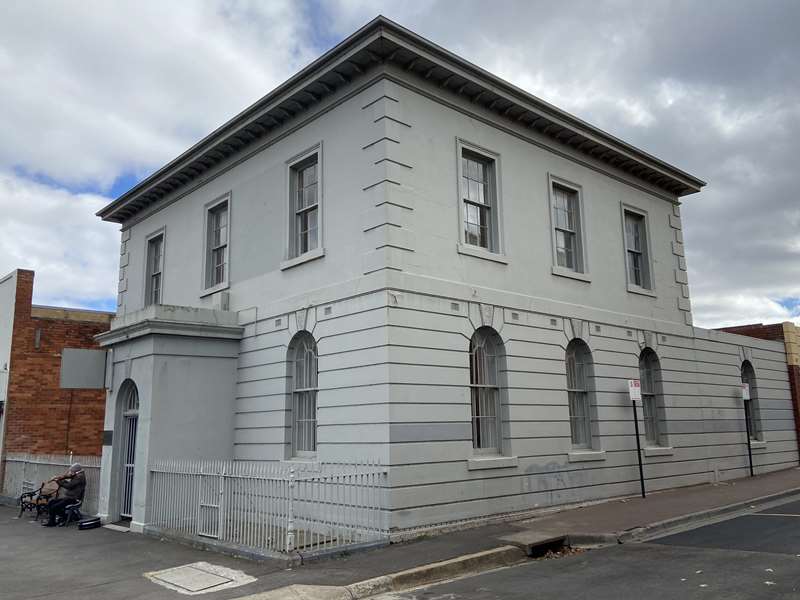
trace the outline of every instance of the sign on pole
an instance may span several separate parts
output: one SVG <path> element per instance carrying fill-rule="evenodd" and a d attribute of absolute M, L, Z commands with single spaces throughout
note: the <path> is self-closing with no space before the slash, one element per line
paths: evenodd
<path fill-rule="evenodd" d="M 645 483 L 644 479 L 639 429 L 636 405 L 637 400 L 641 402 L 642 398 L 641 391 L 641 383 L 639 379 L 628 380 L 628 385 L 629 395 L 633 411 L 633 416 L 637 450 L 638 465 L 639 469 L 641 494 L 642 498 L 646 497 Z"/>
<path fill-rule="evenodd" d="M 741 389 L 742 399 L 746 401 L 750 400 L 751 399 L 750 394 L 750 387 L 749 383 L 742 383 L 741 385 Z"/>

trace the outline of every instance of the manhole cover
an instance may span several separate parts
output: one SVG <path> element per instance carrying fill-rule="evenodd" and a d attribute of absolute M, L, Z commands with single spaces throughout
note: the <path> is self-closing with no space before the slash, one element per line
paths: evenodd
<path fill-rule="evenodd" d="M 178 592 L 191 595 L 204 593 L 241 586 L 256 580 L 242 572 L 203 562 L 199 562 L 155 572 L 145 573 L 145 577 L 158 584 Z"/>

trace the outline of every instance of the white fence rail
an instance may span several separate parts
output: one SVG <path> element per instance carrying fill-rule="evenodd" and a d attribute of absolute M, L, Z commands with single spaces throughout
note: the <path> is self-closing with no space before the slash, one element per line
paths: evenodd
<path fill-rule="evenodd" d="M 246 463 L 230 461 L 162 461 L 154 462 L 150 470 L 151 497 L 147 521 L 151 529 L 180 537 L 214 539 L 224 544 L 239 546 L 261 554 L 294 552 L 310 553 L 387 540 L 386 500 L 387 472 L 385 467 L 369 462 L 357 464 L 311 463 Z"/>
<path fill-rule="evenodd" d="M 2 495 L 8 497 L 18 497 L 24 492 L 36 489 L 45 481 L 66 471 L 71 464 L 78 462 L 83 466 L 87 482 L 82 511 L 87 514 L 96 514 L 98 505 L 100 469 L 100 457 L 94 456 L 50 455 L 44 455 L 21 453 L 9 453 L 5 459 L 5 470 Z"/>

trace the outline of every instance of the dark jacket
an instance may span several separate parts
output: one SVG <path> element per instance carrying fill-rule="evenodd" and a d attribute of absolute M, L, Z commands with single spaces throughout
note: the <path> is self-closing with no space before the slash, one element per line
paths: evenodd
<path fill-rule="evenodd" d="M 60 480 L 59 484 L 61 488 L 58 495 L 60 498 L 69 499 L 82 500 L 85 492 L 86 484 L 86 479 L 83 471 L 80 471 L 69 478 Z"/>

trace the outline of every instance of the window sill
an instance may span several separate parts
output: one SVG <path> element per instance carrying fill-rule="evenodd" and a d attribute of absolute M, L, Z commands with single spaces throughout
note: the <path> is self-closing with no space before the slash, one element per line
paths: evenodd
<path fill-rule="evenodd" d="M 286 270 L 299 265 L 322 257 L 325 255 L 325 251 L 324 247 L 320 247 L 307 252 L 297 257 L 282 261 L 280 265 L 280 270 Z"/>
<path fill-rule="evenodd" d="M 652 290 L 640 287 L 633 284 L 627 284 L 627 292 L 651 297 L 655 298 L 658 295 Z"/>
<path fill-rule="evenodd" d="M 606 459 L 606 452 L 602 450 L 576 450 L 568 452 L 568 462 L 579 462 L 602 461 Z"/>
<path fill-rule="evenodd" d="M 201 292 L 200 297 L 203 298 L 224 290 L 229 289 L 230 285 L 228 281 L 222 283 L 206 289 Z"/>
<path fill-rule="evenodd" d="M 558 276 L 569 278 L 589 283 L 591 282 L 591 278 L 588 274 L 574 271 L 560 266 L 554 265 L 552 268 L 552 274 Z"/>
<path fill-rule="evenodd" d="M 508 258 L 505 255 L 489 251 L 483 248 L 466 244 L 458 243 L 457 250 L 459 254 L 467 255 L 503 264 L 509 264 Z"/>
<path fill-rule="evenodd" d="M 674 447 L 644 447 L 644 456 L 648 457 L 669 456 L 674 455 Z"/>
<path fill-rule="evenodd" d="M 767 447 L 767 442 L 763 440 L 750 440 L 750 448 L 753 450 L 757 450 L 766 449 Z"/>
<path fill-rule="evenodd" d="M 518 467 L 518 457 L 514 456 L 489 456 L 487 457 L 477 457 L 468 459 L 467 464 L 468 470 L 479 470 L 488 469 L 507 468 Z"/>

